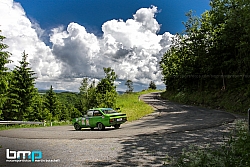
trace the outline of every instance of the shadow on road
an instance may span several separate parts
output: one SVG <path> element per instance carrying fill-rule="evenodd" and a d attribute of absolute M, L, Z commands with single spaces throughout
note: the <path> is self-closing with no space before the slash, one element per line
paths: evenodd
<path fill-rule="evenodd" d="M 187 131 L 175 133 L 164 133 L 158 134 L 140 135 L 120 141 L 124 148 L 119 152 L 118 156 L 115 161 L 117 163 L 102 161 L 89 163 L 89 165 L 93 166 L 144 166 L 148 167 L 155 166 L 163 166 L 163 165 L 167 158 L 167 155 L 175 157 L 180 154 L 183 148 L 188 148 L 188 146 L 193 145 L 205 146 L 210 143 L 212 147 L 216 147 L 220 144 L 223 139 L 223 135 L 227 135 L 227 132 L 223 126 L 217 129 L 210 129 L 191 131 Z"/>
<path fill-rule="evenodd" d="M 183 148 L 186 148 L 191 145 L 195 145 L 204 146 L 209 144 L 212 147 L 217 147 L 223 140 L 223 136 L 228 133 L 227 127 L 223 123 L 229 123 L 235 120 L 234 116 L 226 112 L 185 105 L 178 104 L 164 100 L 160 100 L 158 93 L 153 93 L 140 97 L 140 98 L 155 108 L 155 113 L 143 118 L 142 121 L 128 128 L 146 129 L 144 128 L 147 127 L 149 132 L 144 132 L 144 134 L 137 135 L 123 139 L 119 142 L 124 146 L 116 158 L 115 163 L 103 161 L 89 163 L 92 166 L 144 166 L 148 167 L 155 166 L 162 166 L 166 160 L 167 156 L 173 156 L 175 157 L 180 154 Z M 166 126 L 156 131 L 149 131 L 152 127 Z"/>

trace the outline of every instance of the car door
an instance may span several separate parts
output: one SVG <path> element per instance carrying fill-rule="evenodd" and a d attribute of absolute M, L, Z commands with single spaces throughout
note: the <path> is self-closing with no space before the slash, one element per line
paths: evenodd
<path fill-rule="evenodd" d="M 102 113 L 98 110 L 94 110 L 93 113 L 93 120 L 92 118 L 93 122 L 91 122 L 91 125 L 96 126 L 96 125 L 98 122 L 102 122 Z"/>
<path fill-rule="evenodd" d="M 88 110 L 87 112 L 87 116 L 85 120 L 85 125 L 88 127 L 92 127 L 93 122 L 92 124 L 93 120 L 93 111 L 92 110 Z"/>

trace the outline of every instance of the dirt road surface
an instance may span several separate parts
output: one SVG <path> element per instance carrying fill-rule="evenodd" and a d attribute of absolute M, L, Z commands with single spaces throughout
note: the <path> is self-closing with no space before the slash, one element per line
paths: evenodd
<path fill-rule="evenodd" d="M 149 166 L 163 166 L 167 155 L 174 156 L 179 154 L 183 148 L 191 144 L 203 145 L 207 144 L 216 145 L 221 143 L 223 134 L 227 133 L 227 129 L 236 118 L 235 116 L 227 112 L 196 107 L 174 103 L 166 100 L 161 100 L 158 92 L 145 95 L 141 95 L 140 99 L 153 106 L 155 110 L 155 112 L 136 121 L 122 124 L 120 129 L 107 128 L 103 131 L 84 129 L 81 131 L 75 131 L 73 126 L 61 126 L 34 128 L 28 128 L 0 131 L 0 145 L 3 145 L 0 149 L 0 166 L 92 166 Z M 27 151 L 40 150 L 42 153 L 42 162 L 6 162 L 6 149 L 13 151 Z"/>

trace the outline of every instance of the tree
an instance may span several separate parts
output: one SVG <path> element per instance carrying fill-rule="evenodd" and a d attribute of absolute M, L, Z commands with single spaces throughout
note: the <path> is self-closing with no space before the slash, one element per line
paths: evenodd
<path fill-rule="evenodd" d="M 87 94 L 88 86 L 88 78 L 83 78 L 83 79 L 79 88 L 80 94 L 82 95 Z"/>
<path fill-rule="evenodd" d="M 43 97 L 41 95 L 37 94 L 34 98 L 34 101 L 31 106 L 32 110 L 33 111 L 29 113 L 29 120 L 36 121 L 42 121 L 46 119 L 47 115 L 44 111 L 44 104 L 43 104 L 44 102 Z"/>
<path fill-rule="evenodd" d="M 250 28 L 249 30 L 250 22 L 250 5 L 249 1 L 243 0 L 214 0 L 210 2 L 211 10 L 205 12 L 199 17 L 193 16 L 192 12 L 187 13 L 188 21 L 184 24 L 186 28 L 184 34 L 175 36 L 170 49 L 164 54 L 160 63 L 163 76 L 163 80 L 166 85 L 168 90 L 189 91 L 217 90 L 225 87 L 226 83 L 228 88 L 236 88 L 250 83 L 249 76 L 250 72 L 250 58 L 249 54 Z"/>
<path fill-rule="evenodd" d="M 149 85 L 149 89 L 151 89 L 155 90 L 156 89 L 156 85 L 155 85 L 154 81 L 151 81 Z"/>
<path fill-rule="evenodd" d="M 80 91 L 79 96 L 80 94 L 80 103 L 79 101 L 80 111 L 83 113 L 81 114 L 85 114 L 88 109 L 92 108 L 97 106 L 96 96 L 96 92 L 95 81 L 93 81 L 89 86 L 88 82 L 88 78 L 83 78 L 83 81 L 82 79 L 81 85 L 79 89 Z"/>
<path fill-rule="evenodd" d="M 5 101 L 6 103 L 7 97 L 7 92 L 9 84 L 9 72 L 7 71 L 8 69 L 9 68 L 5 67 L 6 64 L 12 62 L 9 59 L 9 57 L 12 55 L 8 52 L 3 50 L 8 48 L 8 45 L 2 43 L 5 38 L 4 36 L 0 35 L 0 119 L 1 117 L 2 111 Z M 1 29 L 0 31 L 1 33 Z"/>
<path fill-rule="evenodd" d="M 59 118 L 58 106 L 58 102 L 56 94 L 53 90 L 53 88 L 51 84 L 50 90 L 46 92 L 45 96 L 45 100 L 44 104 L 46 109 L 50 112 L 53 118 L 53 119 L 58 120 Z"/>
<path fill-rule="evenodd" d="M 129 93 L 133 92 L 133 88 L 134 90 L 133 86 L 133 82 L 131 80 L 127 80 L 125 84 L 127 87 L 127 88 L 126 92 Z"/>
<path fill-rule="evenodd" d="M 102 68 L 104 69 L 105 76 L 98 84 L 96 88 L 97 106 L 100 107 L 115 107 L 117 94 L 116 89 L 116 87 L 114 83 L 117 77 L 117 76 L 112 68 L 110 67 L 106 68 Z"/>
<path fill-rule="evenodd" d="M 29 62 L 28 64 L 27 59 L 28 53 L 27 55 L 24 51 L 22 55 L 22 60 L 18 62 L 20 65 L 15 67 L 11 75 L 10 85 L 8 93 L 8 101 L 6 105 L 6 109 L 3 114 L 6 120 L 7 119 L 25 120 L 29 119 L 29 115 L 32 111 L 32 107 L 31 107 L 38 92 L 34 85 L 34 82 L 36 78 L 34 76 L 35 73 L 29 67 Z"/>

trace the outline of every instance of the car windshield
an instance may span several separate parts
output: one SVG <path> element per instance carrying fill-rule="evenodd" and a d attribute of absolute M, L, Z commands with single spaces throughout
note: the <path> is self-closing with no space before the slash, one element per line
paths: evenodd
<path fill-rule="evenodd" d="M 118 112 L 112 109 L 103 109 L 102 111 L 106 114 L 109 114 L 116 113 Z"/>

